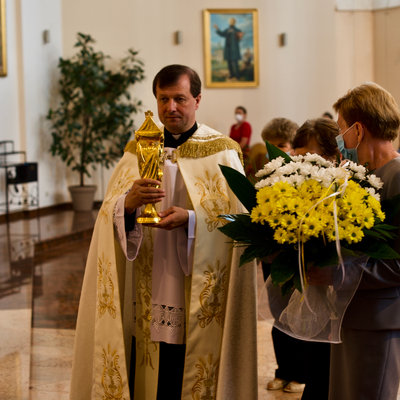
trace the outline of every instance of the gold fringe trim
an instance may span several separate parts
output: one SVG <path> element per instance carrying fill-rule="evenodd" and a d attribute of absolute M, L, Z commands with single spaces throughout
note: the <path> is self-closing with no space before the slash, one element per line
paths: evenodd
<path fill-rule="evenodd" d="M 243 155 L 239 144 L 225 135 L 202 135 L 197 136 L 193 135 L 192 137 L 188 139 L 185 143 L 178 147 L 180 157 L 200 158 L 212 155 L 225 150 L 233 150 L 237 151 L 239 157 L 242 164 L 244 164 L 243 159 Z"/>
<path fill-rule="evenodd" d="M 135 155 L 136 155 L 137 141 L 135 140 L 131 140 L 133 141 L 128 142 L 124 150 L 124 152 L 129 152 Z"/>
<path fill-rule="evenodd" d="M 234 150 L 237 152 L 241 162 L 244 166 L 243 155 L 239 144 L 225 135 L 214 135 L 194 135 L 185 142 L 185 143 L 178 147 L 180 157 L 197 158 L 201 158 L 209 156 L 225 150 Z M 125 146 L 124 152 L 129 152 L 136 155 L 136 147 L 137 143 L 136 140 L 132 140 Z"/>

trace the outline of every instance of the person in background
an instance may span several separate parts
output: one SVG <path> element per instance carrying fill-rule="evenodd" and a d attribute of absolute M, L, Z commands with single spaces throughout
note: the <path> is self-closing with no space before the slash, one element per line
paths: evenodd
<path fill-rule="evenodd" d="M 231 126 L 230 133 L 229 137 L 239 143 L 241 149 L 243 154 L 245 172 L 248 167 L 249 146 L 252 130 L 251 125 L 246 121 L 247 115 L 247 110 L 242 106 L 238 106 L 235 110 L 235 118 L 237 122 Z"/>
<path fill-rule="evenodd" d="M 277 147 L 288 154 L 291 154 L 292 150 L 292 142 L 299 126 L 294 122 L 288 119 L 284 118 L 275 118 L 268 122 L 265 126 L 262 131 L 261 136 L 263 140 L 268 142 Z M 266 154 L 267 159 L 269 154 Z"/>
<path fill-rule="evenodd" d="M 333 115 L 329 112 L 325 112 L 322 116 L 322 118 L 332 119 L 333 121 Z"/>
<path fill-rule="evenodd" d="M 272 331 L 273 344 L 278 366 L 273 380 L 268 383 L 267 390 L 274 390 L 282 389 L 286 392 L 300 392 L 304 390 L 301 400 L 323 400 L 328 399 L 330 344 L 309 342 L 294 338 L 274 327 Z M 317 154 L 330 161 L 335 161 L 336 157 L 340 154 L 335 139 L 339 132 L 337 124 L 332 120 L 321 118 L 307 120 L 297 131 L 291 142 L 291 146 L 293 155 Z M 262 138 L 270 136 L 275 143 L 282 149 L 288 150 L 287 136 L 282 139 L 274 136 L 266 129 Z M 271 126 L 275 127 L 275 132 L 280 130 L 276 120 L 283 120 L 285 126 L 296 126 L 292 121 L 283 119 L 275 119 Z M 264 278 L 268 278 L 270 265 L 263 263 Z"/>
<path fill-rule="evenodd" d="M 337 124 L 333 120 L 325 118 L 318 118 L 311 120 L 307 120 L 298 130 L 293 140 L 292 146 L 295 155 L 317 154 L 332 162 L 336 161 L 340 154 L 336 141 L 336 137 L 339 133 L 339 129 Z M 302 396 L 302 400 L 328 400 L 330 353 L 330 343 L 316 342 L 307 342 L 297 339 L 303 345 L 301 347 L 304 357 L 301 363 L 304 373 L 305 388 Z M 279 331 L 281 336 L 286 334 Z M 291 338 L 292 341 L 296 339 Z"/>
<path fill-rule="evenodd" d="M 264 126 L 261 134 L 264 144 L 267 139 L 272 144 L 289 154 L 292 150 L 292 140 L 299 126 L 294 122 L 285 118 L 274 118 Z M 246 175 L 252 182 L 256 181 L 255 173 L 262 168 L 269 161 L 266 147 L 260 143 L 256 143 L 251 149 Z"/>
<path fill-rule="evenodd" d="M 292 146 L 294 155 L 305 155 L 306 153 L 317 154 L 334 163 L 340 154 L 336 141 L 336 137 L 339 133 L 339 129 L 335 121 L 324 118 L 318 118 L 311 120 L 307 120 L 298 130 L 293 140 Z"/>
<path fill-rule="evenodd" d="M 305 356 L 304 349 L 304 342 L 300 340 L 293 338 L 274 327 L 272 328 L 272 337 L 278 368 L 275 372 L 275 378 L 267 384 L 267 390 L 278 390 L 282 389 L 286 392 L 302 392 L 304 388 L 305 376 L 304 369 L 302 365 Z M 268 142 L 289 154 L 292 150 L 292 142 L 298 128 L 297 123 L 285 118 L 274 118 L 264 126 L 261 136 L 263 140 Z M 270 273 L 270 268 L 272 260 L 262 261 L 262 268 L 265 281 Z M 269 161 L 266 153 L 262 158 L 260 168 Z"/>

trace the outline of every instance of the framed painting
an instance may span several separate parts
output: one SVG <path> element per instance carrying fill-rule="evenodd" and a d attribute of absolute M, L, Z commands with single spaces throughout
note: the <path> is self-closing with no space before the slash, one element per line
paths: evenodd
<path fill-rule="evenodd" d="M 205 86 L 218 88 L 229 87 L 255 87 L 259 85 L 259 65 L 258 42 L 258 11 L 255 9 L 206 9 L 204 12 L 204 40 L 205 62 Z"/>
<path fill-rule="evenodd" d="M 5 0 L 0 0 L 0 76 L 6 76 L 7 74 L 7 70 L 6 49 L 6 42 L 5 9 Z"/>

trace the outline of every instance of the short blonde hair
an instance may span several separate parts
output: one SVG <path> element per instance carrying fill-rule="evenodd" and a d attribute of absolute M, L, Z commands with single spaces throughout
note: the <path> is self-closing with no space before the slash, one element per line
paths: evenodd
<path fill-rule="evenodd" d="M 400 111 L 398 106 L 392 95 L 387 91 L 377 84 L 372 82 L 366 82 L 348 91 L 346 95 L 337 100 L 333 106 L 333 109 L 342 116 L 348 126 L 352 126 L 356 122 L 360 122 L 368 129 L 375 138 L 379 138 L 385 140 L 393 140 L 398 136 L 400 124 Z"/>
<path fill-rule="evenodd" d="M 275 118 L 268 122 L 265 126 L 262 131 L 261 136 L 264 141 L 278 139 L 283 141 L 281 142 L 288 142 L 292 144 L 293 139 L 299 126 L 294 122 L 288 119 L 284 118 Z"/>

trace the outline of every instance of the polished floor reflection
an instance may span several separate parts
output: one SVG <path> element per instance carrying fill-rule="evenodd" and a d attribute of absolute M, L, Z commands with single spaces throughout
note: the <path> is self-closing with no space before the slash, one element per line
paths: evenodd
<path fill-rule="evenodd" d="M 32 220 L 12 222 L 9 226 L 0 224 L 0 330 L 1 334 L 0 347 L 0 399 L 15 400 L 69 400 L 69 386 L 76 318 L 86 258 L 90 242 L 90 238 L 97 212 L 81 214 L 70 211 L 62 212 Z M 268 308 L 265 304 L 259 310 L 263 317 L 258 320 L 258 356 L 259 400 L 278 400 L 301 399 L 301 393 L 291 394 L 280 391 L 269 391 L 265 389 L 268 381 L 273 378 L 276 365 L 271 336 L 272 320 Z M 262 273 L 260 268 L 258 273 L 259 293 L 262 289 Z"/>

